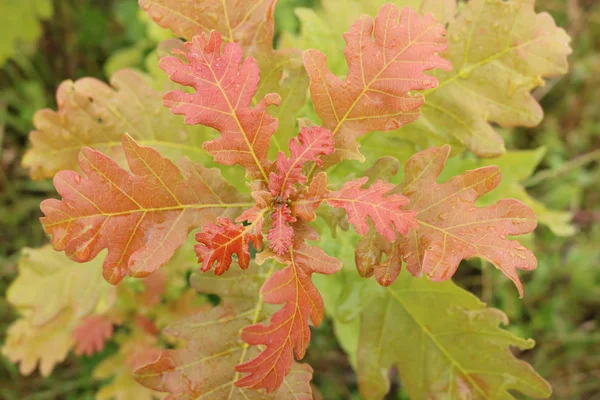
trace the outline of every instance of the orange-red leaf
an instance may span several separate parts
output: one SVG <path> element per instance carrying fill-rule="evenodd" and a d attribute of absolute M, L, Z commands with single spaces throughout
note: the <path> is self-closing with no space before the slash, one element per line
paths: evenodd
<path fill-rule="evenodd" d="M 246 207 L 248 203 L 235 203 L 238 196 L 233 188 L 226 183 L 218 170 L 208 169 L 183 158 L 180 164 L 180 168 L 151 148 L 139 146 L 130 136 L 123 135 L 123 147 L 131 174 L 121 168 L 110 157 L 87 147 L 80 152 L 79 161 L 83 176 L 73 171 L 61 171 L 54 177 L 54 185 L 63 200 L 49 199 L 42 202 L 41 209 L 45 215 L 41 220 L 44 230 L 52 236 L 52 244 L 56 250 L 63 250 L 73 260 L 81 262 L 92 260 L 102 249 L 108 248 L 108 254 L 104 262 L 104 277 L 113 284 L 120 282 L 126 275 L 141 277 L 149 275 L 168 261 L 185 240 L 190 230 L 214 219 L 227 210 Z"/>
<path fill-rule="evenodd" d="M 96 352 L 100 352 L 104 347 L 105 342 L 113 335 L 113 323 L 109 316 L 101 315 L 90 315 L 82 320 L 82 321 L 74 330 L 72 334 L 73 338 L 75 341 L 75 351 L 77 355 L 85 354 L 89 356 Z"/>
<path fill-rule="evenodd" d="M 165 95 L 164 102 L 174 113 L 186 115 L 185 122 L 189 124 L 202 124 L 218 130 L 222 136 L 204 144 L 204 149 L 215 158 L 217 162 L 227 165 L 239 164 L 245 167 L 252 177 L 268 180 L 265 170 L 269 163 L 267 156 L 270 140 L 278 125 L 277 120 L 269 115 L 266 109 L 270 104 L 279 104 L 280 98 L 278 94 L 268 94 L 255 107 L 251 108 L 252 99 L 256 93 L 259 80 L 259 71 L 256 59 L 249 57 L 242 61 L 243 54 L 241 46 L 236 43 L 227 43 L 222 48 L 222 38 L 218 32 L 214 31 L 208 36 L 204 34 L 195 37 L 185 45 L 188 52 L 176 50 L 178 54 L 186 59 L 187 64 L 177 57 L 166 57 L 160 60 L 160 66 L 173 81 L 196 89 L 192 95 L 181 91 L 172 91 Z"/>
<path fill-rule="evenodd" d="M 288 198 L 293 191 L 295 183 L 305 184 L 307 178 L 302 172 L 302 168 L 305 163 L 310 161 L 314 162 L 319 166 L 323 165 L 320 156 L 331 154 L 334 150 L 334 144 L 333 137 L 330 131 L 321 127 L 303 127 L 300 131 L 297 138 L 291 138 L 289 145 L 291 155 L 288 159 L 282 151 L 277 155 L 276 166 L 277 172 L 271 172 L 270 176 L 269 189 L 273 196 L 279 196 L 284 200 Z"/>
<path fill-rule="evenodd" d="M 295 363 L 279 389 L 270 394 L 261 393 L 248 389 L 236 387 L 234 383 L 242 375 L 234 370 L 235 365 L 254 358 L 260 350 L 240 341 L 239 332 L 243 327 L 260 322 L 267 317 L 266 310 L 259 296 L 259 289 L 266 277 L 271 275 L 273 268 L 250 266 L 248 270 L 230 269 L 224 276 L 216 277 L 212 274 L 194 274 L 190 280 L 193 286 L 204 293 L 211 293 L 217 295 L 221 301 L 218 306 L 182 319 L 166 328 L 164 333 L 185 343 L 185 348 L 164 350 L 159 359 L 137 371 L 136 379 L 145 386 L 155 390 L 170 393 L 164 400 L 209 399 L 229 399 L 233 400 L 254 399 L 285 400 L 289 399 L 308 400 L 312 399 L 310 381 L 313 371 L 308 365 Z"/>
<path fill-rule="evenodd" d="M 269 246 L 278 256 L 283 254 L 293 245 L 294 229 L 290 224 L 296 221 L 296 217 L 292 216 L 290 208 L 285 204 L 276 206 L 271 217 L 271 229 L 270 229 L 267 237 L 270 242 Z"/>
<path fill-rule="evenodd" d="M 341 189 L 327 195 L 324 201 L 333 207 L 344 208 L 348 215 L 348 219 L 353 225 L 357 233 L 364 235 L 368 232 L 369 228 L 367 217 L 371 219 L 376 230 L 390 241 L 395 240 L 398 232 L 405 236 L 408 232 L 409 228 L 417 226 L 414 218 L 415 212 L 404 209 L 410 201 L 402 195 L 396 194 L 387 194 L 394 188 L 394 184 L 378 181 L 366 189 L 360 188 L 368 182 L 369 177 L 363 177 L 345 183 Z"/>
<path fill-rule="evenodd" d="M 416 211 L 416 218 L 420 226 L 404 238 L 400 238 L 398 242 L 408 269 L 414 276 L 424 274 L 435 280 L 444 280 L 450 278 L 455 272 L 461 260 L 473 257 L 480 257 L 492 263 L 514 282 L 522 297 L 523 289 L 516 269 L 530 270 L 535 269 L 537 262 L 534 254 L 515 240 L 510 240 L 506 237 L 530 233 L 537 226 L 535 214 L 528 206 L 515 199 L 505 199 L 486 207 L 477 207 L 473 204 L 479 197 L 495 188 L 499 184 L 501 177 L 497 167 L 490 166 L 468 171 L 445 182 L 440 184 L 435 181 L 443 168 L 450 151 L 450 145 L 426 150 L 412 156 L 405 166 L 405 179 L 401 187 L 402 193 L 410 199 L 409 209 Z"/>
<path fill-rule="evenodd" d="M 303 221 L 309 222 L 315 219 L 316 217 L 315 211 L 319 206 L 328 192 L 327 187 L 327 174 L 324 172 L 319 172 L 312 180 L 308 188 L 299 194 L 298 198 L 291 203 L 291 209 L 294 216 Z"/>
<path fill-rule="evenodd" d="M 407 7 L 400 13 L 397 6 L 389 4 L 382 7 L 375 20 L 364 14 L 345 35 L 347 45 L 345 53 L 349 69 L 345 81 L 329 72 L 325 55 L 316 50 L 308 50 L 303 57 L 311 81 L 310 88 L 315 109 L 323 121 L 324 126 L 332 131 L 336 140 L 336 160 L 348 158 L 361 159 L 356 138 L 368 132 L 394 130 L 419 118 L 419 108 L 424 102 L 423 96 L 411 92 L 432 88 L 438 85 L 437 79 L 422 72 L 435 68 L 450 69 L 450 63 L 437 55 L 446 49 L 445 28 L 430 14 L 421 17 L 413 10 Z"/>
<path fill-rule="evenodd" d="M 257 324 L 242 329 L 242 339 L 251 345 L 262 345 L 267 346 L 257 357 L 236 367 L 237 372 L 249 373 L 235 384 L 240 387 L 265 388 L 269 393 L 279 387 L 292 366 L 294 354 L 297 360 L 304 356 L 310 340 L 309 318 L 316 327 L 323 320 L 323 300 L 313 283 L 311 277 L 312 273 L 333 274 L 341 268 L 341 261 L 327 255 L 321 248 L 307 245 L 303 240 L 278 260 L 288 264 L 285 268 L 274 273 L 260 289 L 264 302 L 272 304 L 284 304 L 284 306 L 271 317 L 269 325 Z"/>
<path fill-rule="evenodd" d="M 196 234 L 196 239 L 199 243 L 194 248 L 199 259 L 202 264 L 201 269 L 204 273 L 211 269 L 216 262 L 217 265 L 214 271 L 215 275 L 220 275 L 229 269 L 234 253 L 237 257 L 237 261 L 242 269 L 247 269 L 250 261 L 250 243 L 252 243 L 256 249 L 262 248 L 262 235 L 260 231 L 253 233 L 254 225 L 245 226 L 241 224 L 235 224 L 227 218 L 218 218 L 218 224 L 208 224 L 203 227 L 202 231 Z"/>

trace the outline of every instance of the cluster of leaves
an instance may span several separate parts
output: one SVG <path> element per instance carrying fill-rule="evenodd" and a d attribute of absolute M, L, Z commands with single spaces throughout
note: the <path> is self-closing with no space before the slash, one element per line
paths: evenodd
<path fill-rule="evenodd" d="M 472 170 L 462 162 L 448 181 L 437 183 L 452 149 L 467 147 L 480 156 L 497 156 L 504 152 L 502 141 L 489 123 L 529 125 L 539 122 L 542 111 L 529 92 L 547 77 L 565 72 L 569 39 L 546 14 L 535 14 L 532 2 L 473 0 L 456 12 L 455 2 L 428 0 L 415 6 L 426 14 L 386 4 L 373 17 L 363 14 L 344 35 L 346 63 L 329 59 L 320 50 L 273 49 L 275 0 L 260 0 L 242 5 L 235 2 L 140 0 L 140 5 L 153 20 L 189 42 L 169 41 L 160 46 L 173 52 L 158 63 L 172 81 L 164 97 L 139 73 L 127 69 L 113 74 L 112 88 L 94 79 L 63 82 L 57 93 L 59 111 L 43 110 L 36 114 L 31 148 L 24 160 L 34 178 L 52 177 L 60 198 L 42 202 L 42 227 L 52 238 L 52 246 L 88 269 L 62 259 L 62 266 L 40 263 L 41 271 L 21 266 L 21 278 L 13 284 L 11 302 L 23 310 L 23 318 L 12 325 L 3 352 L 29 374 L 38 362 L 46 375 L 74 346 L 78 354 L 97 352 L 118 324 L 127 326 L 119 356 L 97 368 L 101 379 L 111 370 L 122 371 L 104 396 L 125 398 L 134 368 L 147 398 L 164 391 L 172 398 L 311 398 L 311 367 L 296 362 L 304 357 L 311 338 L 310 325 L 319 326 L 327 308 L 341 331 L 352 328 L 360 332 L 357 342 L 341 341 L 354 362 L 364 398 L 382 398 L 389 389 L 387 370 L 395 366 L 411 396 L 418 398 L 469 392 L 474 398 L 509 397 L 510 388 L 536 398 L 550 395 L 547 383 L 508 350 L 511 345 L 526 349 L 534 344 L 497 327 L 507 319 L 449 281 L 463 259 L 479 257 L 497 266 L 524 293 L 517 271 L 535 269 L 536 257 L 519 242 L 507 237 L 531 233 L 538 223 L 530 206 L 511 198 L 483 204 L 478 199 L 501 184 L 499 167 L 488 165 Z M 282 39 L 284 43 L 331 45 L 337 42 L 336 24 L 326 24 L 322 18 L 345 19 L 325 1 L 323 15 L 304 10 L 300 15 L 304 27 L 300 37 Z M 203 271 L 190 278 L 195 289 L 218 296 L 219 305 L 198 310 L 183 282 L 185 274 L 177 255 L 185 251 L 190 231 L 198 228 L 194 249 Z M 337 166 L 366 158 L 358 149 L 366 133 L 387 132 L 370 136 L 384 151 L 365 150 L 370 160 L 386 155 L 355 179 L 333 179 Z M 60 293 L 71 293 L 65 282 L 80 290 L 52 301 L 22 294 L 42 276 Z M 393 138 L 413 139 L 413 148 L 430 148 L 394 159 Z M 565 218 L 545 209 L 541 221 L 559 232 L 570 233 Z M 186 317 L 170 325 L 159 339 L 186 347 L 158 351 L 158 330 L 177 317 Z M 313 279 L 312 274 L 354 276 L 346 288 L 337 288 L 334 280 Z M 142 293 L 129 294 L 126 277 L 145 278 Z M 331 250 L 333 239 L 324 224 L 334 233 L 339 230 L 349 245 Z M 507 183 L 516 196 L 533 206 L 534 202 L 517 183 Z M 344 319 L 320 294 L 343 299 L 338 308 L 347 311 Z M 358 275 L 348 270 L 348 250 L 354 249 Z M 392 183 L 400 168 L 404 163 L 403 182 Z M 315 36 L 307 26 L 330 31 Z M 162 301 L 163 313 L 151 311 Z M 312 101 L 305 107 L 307 87 Z M 185 115 L 185 126 L 175 114 Z"/>

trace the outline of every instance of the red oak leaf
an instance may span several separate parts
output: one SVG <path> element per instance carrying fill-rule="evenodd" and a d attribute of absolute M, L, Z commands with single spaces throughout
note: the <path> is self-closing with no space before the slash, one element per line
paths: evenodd
<path fill-rule="evenodd" d="M 307 190 L 299 194 L 298 198 L 291 203 L 291 209 L 294 216 L 303 221 L 309 222 L 315 219 L 316 217 L 315 211 L 319 206 L 328 192 L 327 187 L 327 174 L 324 172 L 319 172 L 312 180 Z"/>
<path fill-rule="evenodd" d="M 398 232 L 405 236 L 408 232 L 409 228 L 417 226 L 414 216 L 416 212 L 403 209 L 409 202 L 408 198 L 398 194 L 385 195 L 394 188 L 394 184 L 378 181 L 366 189 L 360 188 L 368 182 L 369 177 L 363 177 L 345 183 L 341 189 L 327 195 L 324 201 L 333 207 L 344 208 L 348 216 L 349 222 L 353 224 L 356 231 L 361 235 L 365 235 L 369 231 L 368 216 L 373 223 L 376 230 L 390 241 L 395 240 Z"/>
<path fill-rule="evenodd" d="M 257 90 L 259 79 L 259 70 L 255 59 L 248 57 L 242 62 L 242 47 L 237 43 L 226 43 L 221 53 L 222 38 L 218 32 L 214 31 L 208 36 L 204 34 L 194 37 L 192 41 L 184 44 L 188 52 L 176 50 L 174 51 L 189 62 L 185 64 L 179 57 L 168 57 L 162 58 L 159 65 L 174 82 L 195 88 L 195 93 L 191 94 L 180 91 L 172 91 L 165 95 L 164 102 L 174 113 L 186 115 L 185 122 L 189 124 L 202 124 L 218 130 L 222 136 L 203 145 L 204 149 L 215 158 L 217 162 L 227 165 L 240 164 L 246 168 L 251 177 L 269 181 L 265 169 L 268 165 L 267 153 L 272 134 L 277 130 L 278 122 L 266 112 L 267 105 L 279 104 L 280 98 L 278 94 L 268 94 L 253 108 L 249 107 Z"/>
<path fill-rule="evenodd" d="M 44 200 L 40 206 L 45 216 L 40 219 L 45 231 L 52 236 L 52 244 L 56 250 L 62 250 L 75 261 L 82 262 L 91 260 L 104 248 L 108 248 L 108 254 L 104 262 L 104 276 L 110 283 L 117 284 L 124 276 L 145 277 L 166 263 L 183 243 L 191 230 L 214 219 L 228 210 L 247 207 L 248 203 L 236 203 L 238 196 L 236 190 L 227 184 L 217 169 L 208 169 L 183 158 L 179 164 L 180 168 L 151 148 L 139 146 L 130 136 L 124 134 L 122 143 L 131 174 L 120 167 L 110 157 L 86 147 L 80 152 L 79 161 L 83 176 L 73 171 L 61 171 L 54 177 L 54 185 L 63 200 L 52 199 Z"/>
<path fill-rule="evenodd" d="M 341 268 L 341 262 L 335 258 L 328 256 L 322 249 L 305 244 L 303 240 L 296 240 L 298 244 L 278 260 L 287 264 L 285 268 L 274 273 L 261 288 L 261 293 L 265 302 L 272 304 L 284 304 L 284 306 L 271 317 L 269 325 L 257 324 L 242 329 L 242 339 L 250 345 L 262 345 L 267 346 L 257 357 L 236 367 L 237 372 L 250 373 L 235 383 L 239 387 L 265 388 L 269 393 L 279 387 L 285 377 L 289 372 L 293 362 L 293 355 L 299 360 L 303 357 L 310 341 L 309 318 L 316 327 L 323 320 L 323 300 L 313 283 L 311 277 L 312 273 L 333 274 Z"/>
<path fill-rule="evenodd" d="M 271 229 L 270 229 L 267 237 L 270 242 L 269 246 L 278 256 L 283 254 L 293 245 L 294 231 L 293 227 L 288 225 L 296 221 L 296 217 L 292 216 L 290 208 L 286 205 L 278 205 L 272 213 L 271 222 Z"/>
<path fill-rule="evenodd" d="M 227 271 L 231 264 L 233 255 L 236 254 L 239 265 L 243 269 L 247 269 L 250 261 L 250 255 L 249 246 L 251 242 L 257 250 L 262 247 L 262 234 L 259 229 L 256 233 L 251 233 L 257 225 L 251 225 L 245 226 L 241 224 L 235 224 L 227 218 L 222 217 L 218 219 L 218 224 L 208 224 L 203 227 L 202 231 L 196 234 L 195 238 L 199 243 L 194 248 L 201 264 L 201 270 L 205 272 L 211 269 L 216 262 L 217 265 L 214 271 L 215 275 L 220 275 Z"/>
<path fill-rule="evenodd" d="M 96 352 L 100 352 L 104 347 L 105 342 L 113 335 L 113 324 L 111 320 L 108 316 L 100 315 L 90 315 L 82 320 L 80 324 L 76 327 L 72 333 L 73 338 L 75 341 L 75 352 L 77 355 L 81 355 L 85 354 L 89 356 Z"/>
<path fill-rule="evenodd" d="M 294 189 L 293 185 L 296 183 L 302 184 L 306 182 L 306 177 L 302 172 L 302 168 L 305 163 L 310 161 L 314 162 L 319 166 L 323 165 L 320 156 L 331 154 L 334 150 L 334 143 L 332 135 L 330 131 L 321 127 L 303 127 L 300 131 L 298 138 L 291 138 L 289 145 L 291 155 L 288 159 L 282 151 L 278 154 L 276 162 L 277 173 L 271 172 L 270 176 L 269 189 L 273 196 L 279 196 L 284 200 L 288 198 Z"/>
<path fill-rule="evenodd" d="M 526 234 L 534 230 L 537 224 L 534 212 L 526 205 L 515 199 L 503 199 L 492 205 L 485 207 L 477 207 L 473 204 L 479 197 L 495 188 L 499 184 L 501 177 L 497 166 L 490 166 L 468 171 L 439 185 L 436 181 L 443 168 L 450 151 L 450 146 L 443 146 L 422 151 L 411 157 L 405 165 L 405 181 L 399 188 L 411 201 L 407 208 L 415 212 L 419 226 L 414 233 L 399 239 L 398 243 L 409 271 L 416 276 L 424 274 L 435 280 L 449 279 L 456 271 L 461 260 L 473 257 L 480 257 L 492 263 L 514 282 L 522 297 L 523 289 L 516 269 L 531 270 L 536 268 L 537 262 L 534 254 L 515 240 L 508 240 L 507 236 Z"/>
<path fill-rule="evenodd" d="M 363 159 L 358 150 L 356 138 L 368 132 L 394 130 L 419 118 L 419 108 L 424 102 L 423 96 L 412 91 L 434 88 L 439 83 L 435 77 L 424 75 L 424 71 L 435 68 L 451 69 L 450 63 L 437 55 L 446 49 L 445 28 L 430 14 L 421 17 L 413 10 L 407 7 L 400 13 L 396 5 L 389 4 L 382 7 L 374 21 L 370 16 L 363 15 L 344 36 L 347 43 L 345 53 L 349 68 L 345 81 L 329 72 L 325 55 L 316 50 L 307 50 L 304 55 L 304 62 L 311 81 L 310 90 L 315 109 L 323 121 L 324 127 L 330 129 L 335 136 L 336 146 L 335 160 L 346 159 Z"/>

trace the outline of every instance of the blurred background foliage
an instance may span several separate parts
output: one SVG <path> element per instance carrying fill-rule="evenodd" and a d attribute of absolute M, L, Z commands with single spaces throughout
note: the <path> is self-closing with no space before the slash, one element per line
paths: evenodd
<path fill-rule="evenodd" d="M 552 209 L 570 212 L 576 233 L 570 236 L 558 236 L 546 226 L 540 226 L 529 240 L 539 259 L 539 268 L 533 273 L 523 274 L 526 284 L 526 297 L 521 301 L 505 277 L 478 260 L 471 262 L 473 268 L 461 268 L 455 280 L 493 306 L 504 310 L 511 319 L 510 329 L 537 342 L 536 349 L 519 355 L 532 364 L 539 373 L 552 383 L 555 399 L 600 399 L 600 3 L 596 0 L 537 0 L 537 11 L 549 11 L 573 39 L 569 74 L 549 82 L 534 93 L 545 109 L 545 120 L 536 128 L 503 130 L 508 149 L 532 151 L 522 154 L 538 161 L 529 167 L 536 170 L 531 177 L 519 170 L 511 171 L 508 159 L 505 174 L 530 195 Z M 39 223 L 39 202 L 44 198 L 55 195 L 50 181 L 31 181 L 21 163 L 35 111 L 45 107 L 56 108 L 54 93 L 61 80 L 92 76 L 107 81 L 112 73 L 122 67 L 146 68 L 152 65 L 152 49 L 169 34 L 148 21 L 134 0 L 0 0 L 0 144 L 2 148 L 0 160 L 0 348 L 7 327 L 16 316 L 4 299 L 5 290 L 16 275 L 16 261 L 23 246 L 38 247 L 47 241 Z M 113 345 L 93 357 L 71 357 L 57 368 L 50 378 L 44 379 L 37 374 L 21 378 L 15 366 L 0 356 L 0 399 L 92 399 L 100 384 L 90 377 L 94 367 L 116 349 Z M 331 323 L 326 322 L 315 334 L 306 360 L 315 368 L 315 384 L 325 399 L 358 399 L 355 379 L 346 356 L 335 340 Z M 299 21 L 294 12 L 297 7 L 319 7 L 318 0 L 280 0 L 276 13 L 277 32 L 293 43 L 293 34 L 299 30 Z M 396 382 L 388 399 L 405 399 L 400 383 Z M 480 165 L 474 159 L 472 168 Z"/>

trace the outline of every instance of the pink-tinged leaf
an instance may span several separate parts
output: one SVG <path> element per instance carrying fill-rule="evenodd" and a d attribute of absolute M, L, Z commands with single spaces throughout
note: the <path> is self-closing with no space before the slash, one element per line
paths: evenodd
<path fill-rule="evenodd" d="M 250 261 L 250 243 L 252 243 L 256 249 L 262 248 L 262 234 L 260 231 L 253 233 L 255 225 L 251 225 L 245 226 L 241 224 L 235 224 L 227 218 L 218 218 L 218 224 L 208 224 L 203 227 L 202 231 L 196 234 L 196 239 L 199 243 L 194 248 L 201 264 L 201 270 L 205 272 L 211 269 L 216 262 L 216 266 L 214 271 L 215 275 L 220 275 L 229 269 L 232 262 L 232 255 L 236 255 L 240 268 L 247 269 Z"/>
<path fill-rule="evenodd" d="M 277 172 L 271 172 L 270 176 L 269 189 L 271 193 L 274 197 L 278 196 L 284 200 L 288 198 L 293 191 L 295 183 L 305 184 L 307 178 L 302 172 L 302 168 L 304 163 L 312 161 L 321 167 L 322 163 L 320 156 L 331 154 L 334 150 L 334 144 L 333 137 L 330 131 L 324 128 L 318 127 L 307 128 L 303 127 L 300 131 L 298 138 L 291 138 L 289 145 L 291 155 L 288 159 L 282 151 L 277 155 L 276 166 Z"/>
<path fill-rule="evenodd" d="M 369 229 L 367 217 L 371 219 L 376 230 L 388 240 L 395 240 L 398 232 L 403 235 L 407 234 L 409 229 L 417 226 L 414 216 L 415 212 L 404 209 L 410 202 L 405 196 L 397 194 L 387 194 L 395 188 L 393 184 L 378 181 L 366 189 L 361 188 L 368 181 L 368 177 L 363 177 L 345 183 L 340 190 L 327 195 L 324 201 L 333 207 L 345 209 L 349 221 L 360 235 L 365 235 Z"/>
<path fill-rule="evenodd" d="M 261 290 L 264 302 L 272 304 L 284 304 L 284 306 L 271 317 L 269 325 L 257 324 L 242 329 L 242 339 L 249 344 L 255 346 L 262 345 L 267 346 L 257 357 L 236 367 L 237 371 L 248 374 L 235 383 L 238 387 L 263 388 L 271 392 L 280 386 L 284 378 L 290 371 L 294 358 L 303 359 L 310 340 L 309 318 L 316 327 L 323 320 L 323 300 L 313 283 L 311 277 L 312 273 L 333 274 L 341 268 L 341 261 L 329 256 L 320 248 L 307 245 L 303 240 L 278 260 L 287 264 L 284 269 L 276 272 L 266 281 Z"/>
<path fill-rule="evenodd" d="M 316 218 L 315 211 L 319 206 L 328 192 L 327 187 L 327 174 L 324 172 L 319 172 L 312 180 L 307 190 L 299 194 L 298 198 L 291 203 L 292 214 L 299 219 L 306 222 L 310 222 Z"/>
<path fill-rule="evenodd" d="M 436 181 L 443 168 L 450 151 L 450 146 L 443 146 L 422 151 L 411 157 L 405 165 L 405 181 L 399 188 L 410 200 L 410 204 L 407 208 L 415 212 L 419 227 L 404 238 L 398 239 L 408 271 L 417 276 L 424 274 L 435 280 L 449 279 L 455 273 L 461 260 L 476 257 L 480 257 L 492 263 L 514 282 L 522 297 L 523 289 L 516 269 L 531 270 L 536 268 L 537 261 L 533 253 L 516 241 L 506 237 L 529 233 L 535 229 L 537 225 L 535 214 L 528 206 L 515 199 L 503 199 L 492 205 L 485 207 L 477 207 L 473 204 L 479 197 L 492 190 L 499 184 L 501 177 L 497 167 L 490 166 L 468 171 L 441 184 Z"/>
<path fill-rule="evenodd" d="M 112 321 L 108 316 L 102 315 L 90 315 L 82 320 L 80 324 L 76 327 L 72 333 L 73 338 L 75 341 L 75 353 L 78 355 L 91 355 L 102 350 L 106 341 L 113 335 L 113 325 Z"/>
<path fill-rule="evenodd" d="M 151 148 L 139 146 L 130 136 L 123 135 L 123 147 L 131 174 L 117 165 L 111 158 L 97 151 L 86 148 L 81 151 L 78 162 L 84 175 L 71 171 L 61 171 L 54 177 L 54 185 L 63 200 L 52 199 L 44 200 L 40 206 L 45 216 L 40 219 L 45 231 L 52 236 L 52 244 L 56 250 L 63 250 L 73 260 L 83 262 L 91 260 L 103 249 L 108 249 L 108 254 L 104 262 L 103 276 L 111 283 L 116 284 L 125 276 L 144 277 L 149 275 L 167 262 L 182 244 L 191 230 L 215 219 L 226 211 L 247 207 L 249 203 L 237 203 L 239 196 L 234 188 L 227 184 L 217 169 L 208 169 L 183 158 L 178 167 Z"/>
<path fill-rule="evenodd" d="M 227 165 L 240 164 L 246 168 L 251 177 L 269 180 L 266 172 L 269 162 L 267 155 L 271 137 L 277 128 L 279 122 L 268 114 L 267 107 L 272 104 L 279 104 L 280 98 L 278 94 L 267 94 L 254 108 L 250 107 L 257 90 L 259 79 L 259 70 L 255 59 L 249 57 L 242 61 L 242 47 L 236 43 L 226 43 L 221 52 L 222 38 L 218 32 L 214 31 L 208 36 L 204 34 L 196 37 L 184 45 L 189 52 L 175 51 L 179 55 L 187 60 L 186 64 L 178 57 L 166 57 L 161 60 L 159 65 L 169 76 L 172 81 L 196 89 L 192 95 L 181 91 L 172 91 L 165 95 L 164 102 L 174 113 L 185 115 L 186 124 L 202 124 L 218 130 L 222 136 L 204 144 L 204 149 L 215 158 L 217 162 Z"/>
<path fill-rule="evenodd" d="M 419 116 L 419 108 L 424 102 L 423 96 L 412 92 L 437 87 L 438 81 L 435 77 L 425 75 L 424 71 L 436 68 L 451 69 L 450 63 L 437 55 L 446 49 L 445 28 L 430 14 L 421 17 L 413 10 L 407 7 L 400 12 L 396 5 L 388 4 L 382 7 L 375 19 L 365 15 L 356 22 L 344 36 L 347 43 L 345 54 L 349 69 L 345 81 L 329 72 L 325 55 L 316 50 L 305 51 L 304 62 L 311 81 L 310 90 L 315 109 L 323 121 L 324 126 L 335 134 L 336 148 L 333 160 L 347 159 L 363 159 L 358 150 L 357 137 L 371 131 L 389 131 L 415 121 Z"/>
<path fill-rule="evenodd" d="M 296 221 L 296 217 L 292 216 L 290 208 L 286 204 L 276 206 L 271 217 L 271 229 L 270 229 L 267 237 L 270 242 L 269 246 L 278 256 L 283 254 L 293 245 L 294 229 L 290 224 Z"/>
<path fill-rule="evenodd" d="M 226 40 L 238 42 L 245 46 L 251 46 L 256 40 L 264 38 L 258 36 L 264 28 L 265 16 L 274 6 L 275 0 L 250 0 L 241 3 L 235 0 L 216 1 L 208 0 L 183 1 L 179 0 L 138 0 L 141 7 L 159 26 L 170 29 L 177 37 L 190 39 L 203 33 L 209 33 L 212 28 L 221 33 Z"/>

